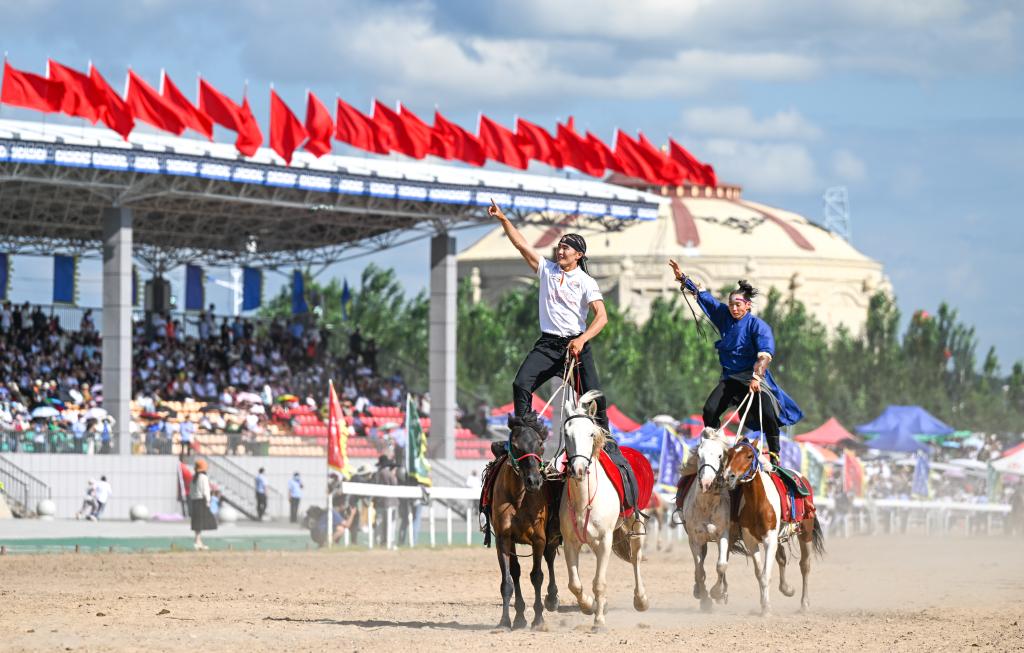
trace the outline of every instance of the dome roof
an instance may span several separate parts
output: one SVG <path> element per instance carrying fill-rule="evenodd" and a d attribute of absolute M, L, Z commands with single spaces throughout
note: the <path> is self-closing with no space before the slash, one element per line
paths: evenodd
<path fill-rule="evenodd" d="M 663 197 L 656 220 L 635 220 L 619 231 L 606 232 L 603 228 L 588 225 L 587 220 L 571 218 L 554 227 L 532 225 L 519 227 L 525 237 L 539 253 L 547 255 L 563 233 L 575 230 L 588 238 L 588 257 L 595 259 L 645 256 L 668 257 L 754 257 L 761 261 L 776 258 L 818 259 L 873 264 L 873 260 L 859 252 L 841 237 L 792 212 L 745 200 L 707 197 Z M 459 262 L 494 261 L 518 258 L 518 254 L 508 246 L 501 227 L 497 227 L 458 255 Z"/>

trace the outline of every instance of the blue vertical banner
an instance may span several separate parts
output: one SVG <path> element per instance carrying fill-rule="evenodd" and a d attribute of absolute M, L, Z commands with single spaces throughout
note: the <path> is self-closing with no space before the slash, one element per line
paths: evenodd
<path fill-rule="evenodd" d="M 204 278 L 203 269 L 199 266 L 188 264 L 186 268 L 185 307 L 185 311 L 201 311 L 204 307 Z"/>
<path fill-rule="evenodd" d="M 341 308 L 343 321 L 347 321 L 349 318 L 352 299 L 352 294 L 346 278 L 343 283 L 343 287 L 341 295 Z"/>
<path fill-rule="evenodd" d="M 929 481 L 930 467 L 930 461 L 927 454 L 923 451 L 919 450 L 916 454 L 916 458 L 912 482 L 911 494 L 921 498 L 928 498 L 930 495 L 930 485 Z"/>
<path fill-rule="evenodd" d="M 10 255 L 6 253 L 0 253 L 0 301 L 7 301 L 9 296 L 10 276 Z"/>
<path fill-rule="evenodd" d="M 75 304 L 77 267 L 77 258 L 72 256 L 54 255 L 53 295 L 52 300 L 54 304 Z"/>
<path fill-rule="evenodd" d="M 304 278 L 302 272 L 297 269 L 293 271 L 292 294 L 292 315 L 304 314 L 308 312 L 308 307 L 306 301 L 304 289 Z"/>
<path fill-rule="evenodd" d="M 679 481 L 680 469 L 685 457 L 685 446 L 672 428 L 664 427 L 662 431 L 662 436 L 659 459 L 658 484 L 674 488 Z"/>
<path fill-rule="evenodd" d="M 254 268 L 243 267 L 243 295 L 242 310 L 245 311 L 257 309 L 261 306 L 262 300 L 262 270 Z"/>

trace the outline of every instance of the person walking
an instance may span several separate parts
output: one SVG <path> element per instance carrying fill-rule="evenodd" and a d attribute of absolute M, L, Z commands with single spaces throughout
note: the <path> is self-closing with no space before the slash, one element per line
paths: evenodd
<path fill-rule="evenodd" d="M 298 510 L 303 494 L 304 486 L 300 477 L 300 473 L 296 471 L 290 480 L 288 485 L 290 509 L 290 523 L 298 523 Z"/>
<path fill-rule="evenodd" d="M 255 479 L 255 489 L 257 509 L 257 520 L 262 522 L 267 506 L 267 482 L 265 476 L 265 468 L 261 467 Z"/>
<path fill-rule="evenodd" d="M 202 531 L 217 530 L 217 522 L 210 508 L 210 504 L 212 497 L 210 482 L 207 475 L 208 463 L 202 458 L 195 461 L 195 472 L 192 479 L 189 493 L 191 524 L 191 529 L 194 533 L 194 550 L 207 550 L 208 546 L 203 543 L 201 535 Z"/>
<path fill-rule="evenodd" d="M 96 508 L 93 514 L 94 520 L 98 520 L 102 515 L 112 493 L 112 486 L 108 481 L 105 475 L 95 484 L 95 496 Z"/>

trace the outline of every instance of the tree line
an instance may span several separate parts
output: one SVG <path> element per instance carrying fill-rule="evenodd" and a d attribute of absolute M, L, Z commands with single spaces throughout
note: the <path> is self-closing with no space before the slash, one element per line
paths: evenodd
<path fill-rule="evenodd" d="M 1024 415 L 1024 363 L 1017 361 L 1004 373 L 993 348 L 980 359 L 975 329 L 960 320 L 956 310 L 944 303 L 934 315 L 918 310 L 901 330 L 901 315 L 891 298 L 881 293 L 871 296 L 865 328 L 859 334 L 842 327 L 832 334 L 799 301 L 772 288 L 757 313 L 773 327 L 777 350 L 771 369 L 779 382 L 806 413 L 796 432 L 811 430 L 833 415 L 849 428 L 875 418 L 888 404 L 917 404 L 958 429 L 1003 433 L 1021 431 Z M 704 323 L 705 338 L 697 332 L 688 306 L 680 296 L 654 300 L 648 321 L 638 325 L 612 302 L 607 303 L 609 323 L 592 344 L 607 399 L 639 422 L 665 413 L 681 418 L 699 411 L 721 373 L 713 343 L 718 337 L 710 323 Z M 341 314 L 341 284 L 334 279 L 324 286 L 307 279 L 306 287 L 313 313 L 308 317 L 325 329 L 330 355 L 346 356 L 349 335 L 358 326 L 363 337 L 377 340 L 379 372 L 401 375 L 411 389 L 427 390 L 428 297 L 424 291 L 407 298 L 394 272 L 371 265 L 364 269 L 345 320 Z M 457 344 L 459 404 L 469 412 L 482 402 L 495 407 L 511 401 L 511 383 L 523 358 L 539 335 L 537 324 L 538 285 L 509 291 L 494 304 L 472 302 L 467 281 L 459 287 Z M 286 288 L 262 310 L 263 317 L 289 316 L 290 297 Z"/>

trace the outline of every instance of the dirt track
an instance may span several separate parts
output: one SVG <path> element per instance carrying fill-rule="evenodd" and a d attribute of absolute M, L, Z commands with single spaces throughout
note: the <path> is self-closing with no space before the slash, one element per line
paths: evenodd
<path fill-rule="evenodd" d="M 691 597 L 692 565 L 684 545 L 655 555 L 642 566 L 652 606 L 646 614 L 632 611 L 632 577 L 627 565 L 615 560 L 609 570 L 611 595 L 607 632 L 590 634 L 590 621 L 571 606 L 562 559 L 556 568 L 563 607 L 547 616 L 549 632 L 493 632 L 500 613 L 497 569 L 493 550 L 346 551 L 297 553 L 60 554 L 0 557 L 0 620 L 4 650 L 192 650 L 201 651 L 510 650 L 521 645 L 548 650 L 610 650 L 628 642 L 628 651 L 661 650 L 681 646 L 733 651 L 796 650 L 1024 650 L 1024 541 L 1001 538 L 874 538 L 829 541 L 827 558 L 815 562 L 811 584 L 812 612 L 798 615 L 799 597 L 785 598 L 773 587 L 774 615 L 767 620 L 757 616 L 756 584 L 750 565 L 740 558 L 731 560 L 730 602 L 706 616 Z M 588 586 L 593 567 L 593 556 L 582 559 Z M 799 580 L 799 571 L 791 564 L 790 583 Z"/>

